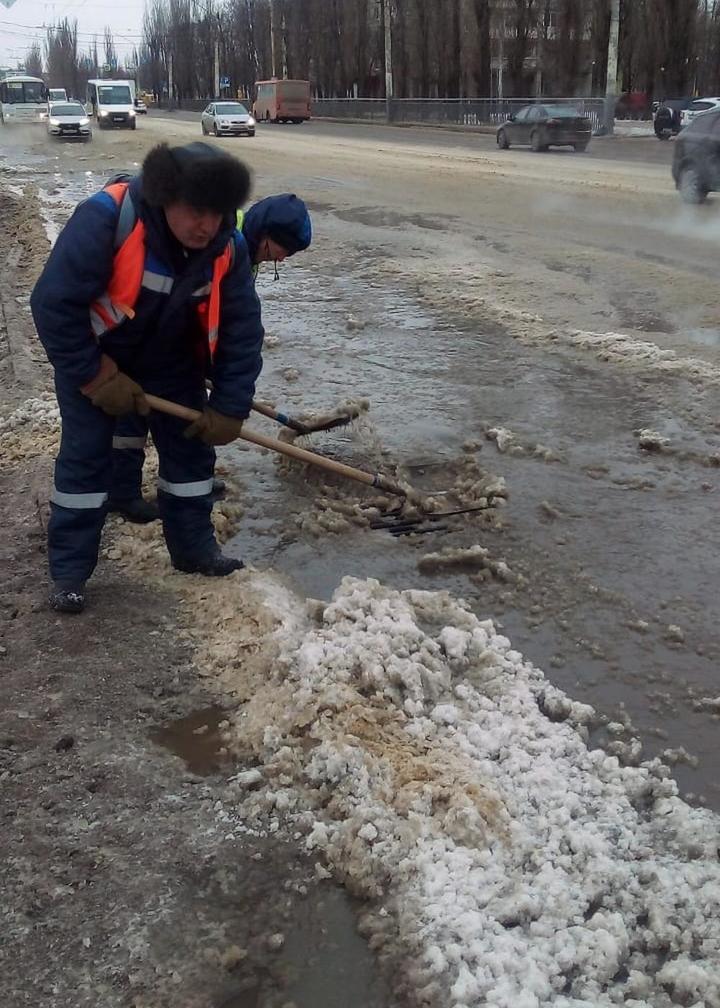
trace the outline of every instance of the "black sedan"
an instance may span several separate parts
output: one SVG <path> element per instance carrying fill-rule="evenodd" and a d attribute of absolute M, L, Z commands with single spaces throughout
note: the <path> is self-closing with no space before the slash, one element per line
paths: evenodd
<path fill-rule="evenodd" d="M 573 106 L 534 104 L 523 108 L 509 117 L 499 128 L 496 135 L 498 148 L 507 149 L 513 144 L 529 144 L 534 151 L 545 151 L 551 146 L 570 146 L 580 152 L 585 151 L 590 141 L 592 129 L 591 118 L 582 115 Z"/>
<path fill-rule="evenodd" d="M 676 142 L 672 170 L 673 178 L 683 201 L 694 204 L 703 203 L 709 192 L 720 190 L 720 109 L 702 113 L 694 118 L 688 126 L 680 132 Z"/>

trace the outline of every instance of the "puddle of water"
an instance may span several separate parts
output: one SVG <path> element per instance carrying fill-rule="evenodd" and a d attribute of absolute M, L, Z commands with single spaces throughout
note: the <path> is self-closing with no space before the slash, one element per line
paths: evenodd
<path fill-rule="evenodd" d="M 260 995 L 261 991 L 259 986 L 253 986 L 247 989 L 237 992 L 225 998 L 217 1004 L 217 1008 L 258 1008 Z"/>
<path fill-rule="evenodd" d="M 223 708 L 211 706 L 173 721 L 153 730 L 150 737 L 157 744 L 183 759 L 191 772 L 203 776 L 208 776 L 221 770 L 227 761 L 227 757 L 221 750 L 224 745 L 219 725 L 227 716 Z"/>
<path fill-rule="evenodd" d="M 217 1004 L 217 1008 L 255 1008 L 259 1005 L 260 989 L 257 985 L 233 994 L 225 998 Z"/>
<path fill-rule="evenodd" d="M 356 910 L 345 890 L 338 886 L 324 886 L 299 906 L 303 916 L 287 934 L 281 962 L 286 976 L 286 999 L 301 1008 L 382 1008 L 389 1002 L 386 987 L 379 978 L 372 954 L 356 928 Z"/>

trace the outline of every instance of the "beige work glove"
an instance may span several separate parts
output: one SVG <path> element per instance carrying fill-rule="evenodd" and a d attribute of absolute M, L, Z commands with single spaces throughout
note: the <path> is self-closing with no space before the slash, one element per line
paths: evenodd
<path fill-rule="evenodd" d="M 127 375 L 119 371 L 114 361 L 106 355 L 102 355 L 100 370 L 94 379 L 80 389 L 90 399 L 93 404 L 111 416 L 119 416 L 134 412 L 144 416 L 149 414 L 150 408 L 141 387 Z"/>
<path fill-rule="evenodd" d="M 185 438 L 198 438 L 206 444 L 215 446 L 228 444 L 238 438 L 242 430 L 243 420 L 220 413 L 208 406 L 204 410 L 201 415 L 184 433 Z"/>

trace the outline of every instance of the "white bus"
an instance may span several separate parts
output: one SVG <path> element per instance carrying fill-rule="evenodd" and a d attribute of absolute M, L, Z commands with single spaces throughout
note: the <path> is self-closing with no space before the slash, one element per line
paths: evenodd
<path fill-rule="evenodd" d="M 131 80 L 110 80 L 94 79 L 87 82 L 87 96 L 88 114 L 96 116 L 99 128 L 123 127 L 132 129 L 136 129 L 136 114 L 134 105 L 135 93 L 135 82 Z"/>
<path fill-rule="evenodd" d="M 0 118 L 4 124 L 28 122 L 39 122 L 46 118 L 47 108 L 47 89 L 43 79 L 20 73 L 6 73 L 0 79 Z"/>

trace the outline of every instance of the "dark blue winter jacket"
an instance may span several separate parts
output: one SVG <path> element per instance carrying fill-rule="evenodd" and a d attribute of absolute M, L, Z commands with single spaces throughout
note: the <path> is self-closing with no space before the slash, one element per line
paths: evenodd
<path fill-rule="evenodd" d="M 263 336 L 259 301 L 254 288 L 246 242 L 235 226 L 234 216 L 228 216 L 209 248 L 194 252 L 184 250 L 168 229 L 163 211 L 144 203 L 139 176 L 131 181 L 130 191 L 137 214 L 146 228 L 146 268 L 173 279 L 170 294 L 142 288 L 134 308 L 135 316 L 95 340 L 90 325 L 89 306 L 106 291 L 112 271 L 118 204 L 103 190 L 79 205 L 61 233 L 31 296 L 31 307 L 39 337 L 56 371 L 79 388 L 91 380 L 99 371 L 101 351 L 112 357 L 121 369 L 142 384 L 144 378 L 151 379 L 157 389 L 157 379 L 207 374 L 214 382 L 209 404 L 222 413 L 237 417 L 247 417 L 262 364 L 261 352 Z M 211 371 L 209 367 L 207 341 L 200 328 L 196 308 L 203 295 L 198 291 L 211 280 L 214 258 L 223 251 L 231 237 L 235 244 L 235 263 L 223 282 L 219 338 Z"/>
<path fill-rule="evenodd" d="M 268 197 L 256 203 L 243 215 L 242 232 L 247 243 L 251 262 L 254 262 L 261 240 L 266 236 L 279 243 L 291 255 L 308 248 L 312 239 L 311 221 L 304 201 L 293 194 L 284 194 Z"/>

